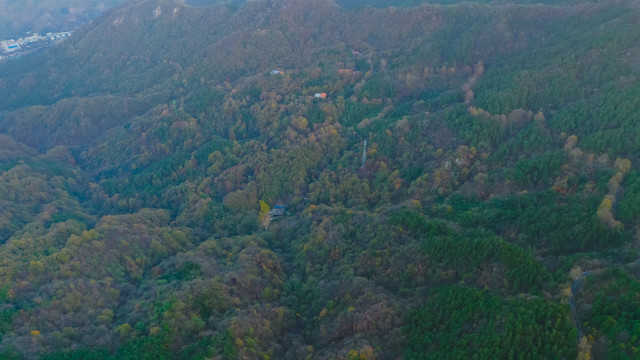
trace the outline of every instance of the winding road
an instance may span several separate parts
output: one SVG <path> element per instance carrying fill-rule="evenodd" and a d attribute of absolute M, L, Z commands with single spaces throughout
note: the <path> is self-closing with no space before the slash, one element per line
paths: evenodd
<path fill-rule="evenodd" d="M 575 295 L 577 294 L 581 287 L 584 278 L 592 273 L 592 271 L 586 271 L 580 275 L 572 282 L 571 287 L 571 295 L 569 299 L 569 305 L 570 305 L 574 320 L 576 324 L 578 332 L 578 342 L 583 337 L 583 333 L 581 323 L 576 310 L 574 302 Z"/>

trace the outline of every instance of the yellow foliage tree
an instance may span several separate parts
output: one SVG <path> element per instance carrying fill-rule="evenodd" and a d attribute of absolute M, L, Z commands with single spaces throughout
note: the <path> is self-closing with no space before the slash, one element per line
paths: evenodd
<path fill-rule="evenodd" d="M 259 200 L 260 209 L 259 214 L 259 220 L 260 222 L 265 228 L 268 227 L 269 223 L 271 219 L 270 214 L 270 207 L 263 200 Z"/>
<path fill-rule="evenodd" d="M 617 158 L 615 162 L 615 166 L 618 170 L 624 174 L 626 174 L 629 172 L 631 168 L 631 164 L 630 160 L 623 158 Z"/>
<path fill-rule="evenodd" d="M 130 334 L 132 330 L 132 328 L 128 323 L 124 323 L 116 328 L 115 331 L 118 335 L 122 336 L 126 336 Z"/>
<path fill-rule="evenodd" d="M 591 358 L 591 351 L 592 345 L 588 338 L 584 335 L 580 340 L 578 346 L 578 355 L 577 359 L 580 360 L 590 360 Z"/>
<path fill-rule="evenodd" d="M 612 203 L 611 199 L 605 197 L 599 206 L 597 210 L 597 213 L 598 217 L 605 221 L 605 222 L 609 220 L 611 216 Z"/>

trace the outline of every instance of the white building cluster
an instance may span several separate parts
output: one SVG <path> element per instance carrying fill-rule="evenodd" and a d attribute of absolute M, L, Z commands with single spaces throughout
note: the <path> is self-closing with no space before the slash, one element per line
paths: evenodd
<path fill-rule="evenodd" d="M 0 40 L 0 60 L 6 57 L 15 56 L 28 51 L 44 47 L 63 40 L 70 36 L 72 32 L 59 32 L 57 33 L 48 33 L 45 35 L 40 35 L 36 33 L 16 39 Z"/>

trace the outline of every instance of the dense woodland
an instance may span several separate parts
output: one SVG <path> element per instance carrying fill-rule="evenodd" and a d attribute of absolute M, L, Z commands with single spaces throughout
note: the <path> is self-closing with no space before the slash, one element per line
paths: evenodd
<path fill-rule="evenodd" d="M 128 1 L 74 32 L 72 37 L 43 53 L 0 64 L 0 358 L 13 359 L 613 359 L 640 358 L 640 272 L 637 265 L 640 210 L 640 42 L 640 3 L 636 1 L 519 1 L 418 3 L 279 0 L 224 4 L 170 0 Z M 285 216 L 271 216 L 271 208 L 286 205 Z M 580 287 L 571 291 L 571 282 L 587 270 Z"/>

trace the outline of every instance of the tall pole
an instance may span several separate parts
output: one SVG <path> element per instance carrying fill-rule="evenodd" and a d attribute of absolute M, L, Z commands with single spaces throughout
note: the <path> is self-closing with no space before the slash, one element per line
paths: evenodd
<path fill-rule="evenodd" d="M 364 168 L 365 166 L 366 158 L 367 146 L 367 142 L 368 141 L 364 140 L 364 148 L 363 152 L 362 161 L 361 167 Z"/>

